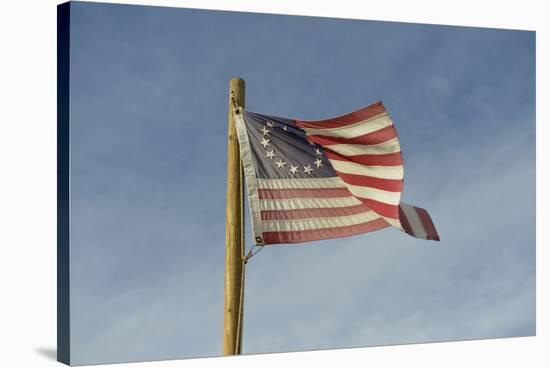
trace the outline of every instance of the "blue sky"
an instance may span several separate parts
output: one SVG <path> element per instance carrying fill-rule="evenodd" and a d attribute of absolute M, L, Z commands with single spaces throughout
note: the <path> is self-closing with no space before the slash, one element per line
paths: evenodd
<path fill-rule="evenodd" d="M 229 80 L 238 75 L 247 81 L 247 109 L 256 112 L 291 118 L 314 119 L 333 117 L 382 99 L 391 114 L 398 131 L 405 162 L 404 201 L 429 209 L 443 241 L 419 241 L 392 229 L 348 238 L 291 246 L 269 246 L 250 261 L 247 274 L 243 353 L 256 353 L 533 335 L 535 331 L 535 36 L 534 32 L 303 17 L 72 2 L 71 12 L 71 316 L 72 359 L 75 365 L 221 355 L 223 313 L 227 92 Z"/>

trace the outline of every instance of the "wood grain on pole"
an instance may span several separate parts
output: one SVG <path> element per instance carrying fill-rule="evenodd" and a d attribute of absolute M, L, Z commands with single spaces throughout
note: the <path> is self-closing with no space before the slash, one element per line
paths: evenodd
<path fill-rule="evenodd" d="M 245 81 L 239 78 L 235 78 L 230 81 L 229 92 L 227 173 L 226 214 L 226 246 L 224 312 L 224 324 L 223 351 L 224 355 L 241 354 L 241 345 L 242 323 L 242 311 L 243 307 L 241 294 L 243 285 L 244 225 L 243 182 L 242 165 L 233 114 L 235 108 L 232 97 L 236 99 L 237 104 L 241 107 L 245 107 Z"/>

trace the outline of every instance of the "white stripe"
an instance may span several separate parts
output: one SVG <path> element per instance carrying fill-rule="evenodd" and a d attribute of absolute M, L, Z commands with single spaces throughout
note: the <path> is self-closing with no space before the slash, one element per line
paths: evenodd
<path fill-rule="evenodd" d="M 301 209 L 324 208 L 338 208 L 351 206 L 355 206 L 361 204 L 360 200 L 352 196 L 342 198 L 306 198 L 278 199 L 260 200 L 260 210 L 286 210 Z"/>
<path fill-rule="evenodd" d="M 264 231 L 284 232 L 287 231 L 298 231 L 318 229 L 340 227 L 354 225 L 369 222 L 380 218 L 376 213 L 372 211 L 362 213 L 348 216 L 318 218 L 280 221 L 263 221 Z"/>
<path fill-rule="evenodd" d="M 339 177 L 331 177 L 329 178 L 316 178 L 294 179 L 257 179 L 258 184 L 259 188 L 266 189 L 303 189 L 326 188 L 346 188 L 342 181 Z"/>
<path fill-rule="evenodd" d="M 403 166 L 367 166 L 363 165 L 353 162 L 342 161 L 329 159 L 334 169 L 339 172 L 344 173 L 360 175 L 379 178 L 386 179 L 403 179 Z"/>
<path fill-rule="evenodd" d="M 399 219 L 397 219 L 381 216 L 381 218 L 382 218 L 392 226 L 397 228 L 398 229 L 402 231 L 404 231 L 400 222 Z"/>
<path fill-rule="evenodd" d="M 340 144 L 326 145 L 325 147 L 335 152 L 345 156 L 351 156 L 367 154 L 375 155 L 395 153 L 400 151 L 400 147 L 399 142 L 397 137 L 384 142 L 379 144 L 372 145 L 356 144 Z"/>
<path fill-rule="evenodd" d="M 373 118 L 349 125 L 340 127 L 323 129 L 309 128 L 303 128 L 308 135 L 313 135 L 332 136 L 346 138 L 352 138 L 371 133 L 392 125 L 392 121 L 387 113 L 384 113 Z"/>
<path fill-rule="evenodd" d="M 415 237 L 426 239 L 427 238 L 427 234 L 417 213 L 414 207 L 407 204 L 402 203 L 400 205 L 413 232 Z"/>
<path fill-rule="evenodd" d="M 351 191 L 352 194 L 358 197 L 370 199 L 380 202 L 392 205 L 398 205 L 400 201 L 401 192 L 392 192 L 370 187 L 364 186 L 360 186 L 347 184 L 347 188 Z"/>

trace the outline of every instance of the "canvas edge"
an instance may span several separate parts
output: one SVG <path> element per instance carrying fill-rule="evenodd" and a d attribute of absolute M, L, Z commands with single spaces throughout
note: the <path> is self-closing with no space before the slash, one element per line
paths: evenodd
<path fill-rule="evenodd" d="M 69 129 L 70 103 L 70 1 L 57 5 L 57 361 L 70 365 L 70 259 L 70 154 Z"/>

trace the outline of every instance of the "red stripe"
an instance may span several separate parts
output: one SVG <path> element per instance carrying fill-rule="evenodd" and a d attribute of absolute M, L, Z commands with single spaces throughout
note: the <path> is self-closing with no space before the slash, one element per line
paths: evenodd
<path fill-rule="evenodd" d="M 258 189 L 259 199 L 279 199 L 302 198 L 333 198 L 352 197 L 352 195 L 347 188 L 343 187 L 341 188 L 333 188 L 311 189 Z"/>
<path fill-rule="evenodd" d="M 428 213 L 425 209 L 414 207 L 421 221 L 425 231 L 427 234 L 427 239 L 430 240 L 434 240 L 439 241 L 440 239 L 432 220 Z"/>
<path fill-rule="evenodd" d="M 414 236 L 414 233 L 406 215 L 401 206 L 399 206 L 399 219 L 402 226 L 406 233 L 411 234 L 409 235 Z"/>
<path fill-rule="evenodd" d="M 344 126 L 356 123 L 386 112 L 382 102 L 377 102 L 369 106 L 347 114 L 334 118 L 323 120 L 293 120 L 299 128 L 330 128 Z"/>
<path fill-rule="evenodd" d="M 358 197 L 356 198 L 361 201 L 370 208 L 377 213 L 385 217 L 396 219 L 399 219 L 399 214 L 398 205 L 392 205 L 380 202 L 375 200 Z"/>
<path fill-rule="evenodd" d="M 402 192 L 403 186 L 403 180 L 391 179 L 385 179 L 379 178 L 360 175 L 350 174 L 338 172 L 338 176 L 345 182 L 351 185 L 364 186 L 380 189 L 387 191 L 396 192 Z"/>
<path fill-rule="evenodd" d="M 397 152 L 393 153 L 376 155 L 372 154 L 368 154 L 349 156 L 344 156 L 338 153 L 332 151 L 325 147 L 325 153 L 328 158 L 335 160 L 352 162 L 364 165 L 377 166 L 402 166 L 403 162 L 401 152 Z"/>
<path fill-rule="evenodd" d="M 335 208 L 312 208 L 304 209 L 282 210 L 269 210 L 261 211 L 261 221 L 280 220 L 289 220 L 300 219 L 345 216 L 363 213 L 370 211 L 370 209 L 363 204 L 359 204 L 354 206 Z"/>
<path fill-rule="evenodd" d="M 378 230 L 390 226 L 387 222 L 381 218 L 369 222 L 353 225 L 341 227 L 319 229 L 299 231 L 275 232 L 266 232 L 262 233 L 264 244 L 288 243 L 295 243 L 349 236 L 361 233 L 365 233 Z"/>
<path fill-rule="evenodd" d="M 394 126 L 392 125 L 379 130 L 366 134 L 352 138 L 348 138 L 331 136 L 324 136 L 313 134 L 307 136 L 307 139 L 315 143 L 319 144 L 323 146 L 327 145 L 342 144 L 351 144 L 374 145 L 382 143 L 397 137 L 397 134 Z"/>

